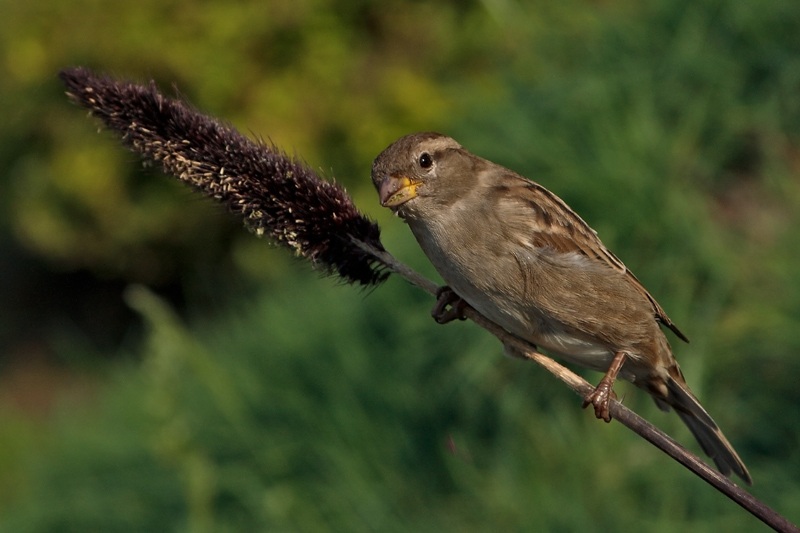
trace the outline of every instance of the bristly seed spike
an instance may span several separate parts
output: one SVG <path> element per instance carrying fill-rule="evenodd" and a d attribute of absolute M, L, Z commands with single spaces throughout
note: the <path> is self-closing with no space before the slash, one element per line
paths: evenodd
<path fill-rule="evenodd" d="M 246 227 L 257 234 L 268 234 L 273 240 L 290 248 L 327 272 L 335 274 L 348 283 L 377 284 L 388 278 L 389 271 L 353 242 L 360 241 L 382 251 L 378 226 L 359 211 L 345 191 L 334 182 L 322 180 L 317 173 L 294 158 L 288 156 L 274 145 L 251 140 L 229 126 L 200 113 L 184 102 L 162 96 L 152 80 L 147 86 L 114 80 L 79 67 L 64 70 L 58 75 L 69 89 L 68 95 L 120 136 L 124 145 L 141 156 L 145 163 L 157 162 L 165 173 L 172 175 L 221 202 L 233 213 L 243 217 Z"/>

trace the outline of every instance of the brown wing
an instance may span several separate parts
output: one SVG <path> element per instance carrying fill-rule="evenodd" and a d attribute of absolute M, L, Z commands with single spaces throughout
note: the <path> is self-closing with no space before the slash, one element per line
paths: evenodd
<path fill-rule="evenodd" d="M 538 247 L 549 247 L 561 253 L 577 252 L 602 262 L 624 274 L 627 278 L 651 303 L 654 313 L 655 319 L 673 331 L 679 338 L 688 343 L 688 339 L 669 318 L 665 312 L 634 275 L 618 258 L 603 245 L 596 232 L 559 198 L 543 187 L 524 178 L 520 178 L 526 183 L 522 186 L 530 192 L 517 196 L 535 212 L 548 230 L 536 232 L 532 238 L 532 243 Z"/>

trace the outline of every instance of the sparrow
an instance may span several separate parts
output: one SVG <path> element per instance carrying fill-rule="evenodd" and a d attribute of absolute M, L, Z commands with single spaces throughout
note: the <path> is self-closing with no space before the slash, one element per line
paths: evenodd
<path fill-rule="evenodd" d="M 623 378 L 652 395 L 658 407 L 666 412 L 673 408 L 723 475 L 734 473 L 751 485 L 752 477 L 730 443 L 688 387 L 661 326 L 670 329 L 680 340 L 689 341 L 629 269 L 603 245 L 596 232 L 552 192 L 508 169 L 470 153 L 452 138 L 431 131 L 406 135 L 387 147 L 373 162 L 372 179 L 383 207 L 390 208 L 407 223 L 419 244 L 447 285 L 441 288 L 432 315 L 441 323 L 462 317 L 467 304 L 509 332 L 565 360 L 605 374 L 584 405 L 593 404 L 596 416 L 610 422 L 609 406 L 616 377 Z"/>

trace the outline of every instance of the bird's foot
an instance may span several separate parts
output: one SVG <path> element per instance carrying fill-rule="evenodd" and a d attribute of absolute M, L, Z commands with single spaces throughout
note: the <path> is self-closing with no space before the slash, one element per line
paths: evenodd
<path fill-rule="evenodd" d="M 610 408 L 610 402 L 612 398 L 616 398 L 616 394 L 613 391 L 613 384 L 604 377 L 600 382 L 595 389 L 583 402 L 582 407 L 585 408 L 591 404 L 594 406 L 595 415 L 598 419 L 602 419 L 607 423 L 611 421 Z"/>
<path fill-rule="evenodd" d="M 610 403 L 612 399 L 616 399 L 616 395 L 613 391 L 613 386 L 617 376 L 626 358 L 625 352 L 618 352 L 615 356 L 607 372 L 601 380 L 593 392 L 586 397 L 582 405 L 585 409 L 590 404 L 594 405 L 595 415 L 598 419 L 602 419 L 607 423 L 611 421 L 610 408 Z"/>
<path fill-rule="evenodd" d="M 438 288 L 436 293 L 437 301 L 431 311 L 431 315 L 438 324 L 445 324 L 454 320 L 467 320 L 464 311 L 468 306 L 467 302 L 460 297 L 448 286 L 443 286 Z"/>

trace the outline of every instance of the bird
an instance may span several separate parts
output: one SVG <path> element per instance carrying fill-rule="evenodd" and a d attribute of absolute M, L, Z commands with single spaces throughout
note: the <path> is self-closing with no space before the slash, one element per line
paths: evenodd
<path fill-rule="evenodd" d="M 405 222 L 446 285 L 440 288 L 432 314 L 441 324 L 462 316 L 468 305 L 515 336 L 571 363 L 605 374 L 583 406 L 593 405 L 596 417 L 610 422 L 609 405 L 617 376 L 648 392 L 663 412 L 673 408 L 723 475 L 735 474 L 751 486 L 752 477 L 731 444 L 688 387 L 661 325 L 669 329 L 682 341 L 689 341 L 635 276 L 601 241 L 596 232 L 556 195 L 535 182 L 466 150 L 454 139 L 436 132 L 418 132 L 401 137 L 377 156 L 372 166 L 371 176 L 382 206 L 389 208 Z"/>

